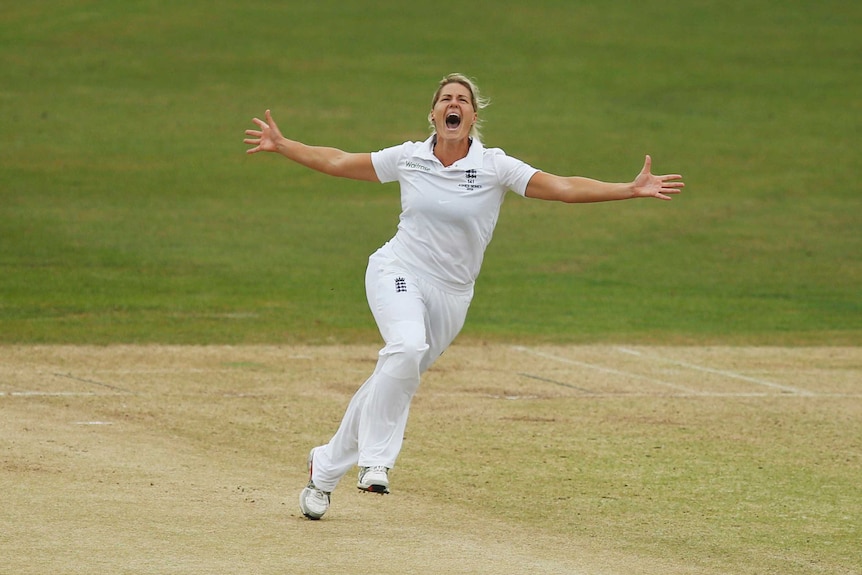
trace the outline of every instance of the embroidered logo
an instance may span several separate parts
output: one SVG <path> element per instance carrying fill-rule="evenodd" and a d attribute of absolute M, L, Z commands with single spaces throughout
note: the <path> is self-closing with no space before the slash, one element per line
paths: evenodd
<path fill-rule="evenodd" d="M 401 277 L 397 277 L 395 280 L 395 285 L 396 293 L 400 293 L 407 292 L 407 284 L 405 278 Z"/>
<path fill-rule="evenodd" d="M 463 189 L 470 190 L 475 190 L 481 188 L 481 184 L 477 184 L 475 183 L 478 176 L 478 171 L 475 169 L 469 169 L 465 171 L 466 183 L 458 184 L 458 187 Z"/>

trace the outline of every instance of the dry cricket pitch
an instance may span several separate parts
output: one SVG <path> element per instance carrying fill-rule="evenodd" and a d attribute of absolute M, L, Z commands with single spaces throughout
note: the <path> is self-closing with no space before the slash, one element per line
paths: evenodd
<path fill-rule="evenodd" d="M 333 494 L 332 508 L 321 522 L 302 519 L 296 500 L 306 480 L 305 459 L 309 448 L 326 441 L 335 428 L 352 393 L 374 367 L 377 346 L 320 347 L 0 346 L 0 574 L 324 573 L 629 574 L 719 573 L 722 569 L 636 554 L 616 545 L 611 531 L 579 532 L 556 529 L 553 519 L 541 524 L 470 505 L 470 487 L 458 490 L 458 473 L 469 474 L 470 434 L 494 435 L 504 448 L 508 431 L 534 430 L 538 449 L 543 428 L 572 424 L 573 433 L 581 433 L 571 407 L 587 410 L 615 401 L 661 400 L 666 405 L 765 405 L 784 401 L 829 412 L 837 405 L 862 437 L 862 350 L 854 348 L 700 348 L 597 346 L 517 346 L 456 343 L 426 375 L 414 401 L 402 458 L 393 473 L 393 494 L 384 497 L 357 493 L 352 472 Z M 517 460 L 484 472 L 503 477 L 514 466 L 540 463 Z M 443 494 L 436 490 L 435 474 L 444 474 L 454 487 Z M 440 467 L 441 459 L 449 450 L 452 466 Z M 512 492 L 503 491 L 498 499 L 503 507 Z M 529 484 L 512 486 L 512 491 L 528 491 Z M 535 405 L 529 414 L 510 410 Z M 578 521 L 590 524 L 586 512 Z"/>

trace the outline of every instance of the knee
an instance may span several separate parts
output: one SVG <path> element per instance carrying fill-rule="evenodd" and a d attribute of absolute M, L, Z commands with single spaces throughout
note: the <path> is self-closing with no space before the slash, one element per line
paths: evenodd
<path fill-rule="evenodd" d="M 409 365 L 413 369 L 418 370 L 429 348 L 428 344 L 423 340 L 418 340 L 414 341 L 405 341 L 402 349 L 398 352 L 396 354 L 405 365 Z"/>
<path fill-rule="evenodd" d="M 423 359 L 429 347 L 424 341 L 420 342 L 416 341 L 404 341 L 400 345 L 394 346 L 389 352 L 387 360 L 384 366 L 384 370 L 391 376 L 402 378 L 407 378 L 418 377 Z"/>
<path fill-rule="evenodd" d="M 411 378 L 418 378 L 423 361 L 430 347 L 425 340 L 424 329 L 420 332 L 416 330 L 408 330 L 401 333 L 399 337 L 389 342 L 381 352 L 387 356 L 382 370 L 390 376 L 404 379 Z"/>

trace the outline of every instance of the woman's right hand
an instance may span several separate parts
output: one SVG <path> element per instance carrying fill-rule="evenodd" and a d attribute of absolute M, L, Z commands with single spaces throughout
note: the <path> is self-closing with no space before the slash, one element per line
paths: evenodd
<path fill-rule="evenodd" d="M 278 152 L 278 142 L 283 139 L 283 137 L 277 125 L 273 119 L 270 111 L 268 108 L 265 113 L 265 122 L 256 117 L 252 120 L 261 130 L 246 130 L 245 134 L 252 137 L 244 139 L 244 143 L 254 146 L 246 151 L 249 154 L 265 151 L 270 152 Z"/>

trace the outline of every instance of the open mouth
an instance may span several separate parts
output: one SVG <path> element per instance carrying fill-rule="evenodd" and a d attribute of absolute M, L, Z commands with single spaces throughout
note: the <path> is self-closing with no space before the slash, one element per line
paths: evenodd
<path fill-rule="evenodd" d="M 458 114 L 454 113 L 449 113 L 446 117 L 446 127 L 449 129 L 456 129 L 460 126 L 461 122 L 461 118 Z"/>

